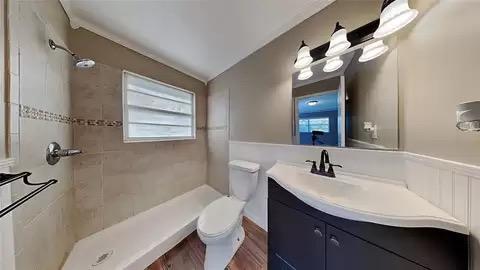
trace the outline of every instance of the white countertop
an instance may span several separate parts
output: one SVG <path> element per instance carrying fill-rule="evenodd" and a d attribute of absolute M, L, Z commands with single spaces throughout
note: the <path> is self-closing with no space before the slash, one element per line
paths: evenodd
<path fill-rule="evenodd" d="M 336 178 L 330 178 L 310 173 L 308 168 L 278 161 L 267 173 L 268 177 L 274 179 L 278 184 L 309 205 L 323 212 L 346 219 L 369 222 L 398 227 L 428 227 L 444 229 L 464 234 L 470 234 L 467 226 L 444 211 L 402 186 L 384 182 L 370 180 L 360 177 L 338 173 Z"/>

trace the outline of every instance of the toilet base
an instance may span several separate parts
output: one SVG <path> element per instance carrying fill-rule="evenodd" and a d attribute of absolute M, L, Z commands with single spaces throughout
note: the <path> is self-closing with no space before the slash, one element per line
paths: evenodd
<path fill-rule="evenodd" d="M 224 240 L 218 243 L 212 244 L 208 244 L 206 247 L 206 252 L 204 266 L 204 270 L 224 270 L 230 262 L 236 252 L 243 242 L 245 237 L 245 232 L 241 224 L 231 235 Z"/>

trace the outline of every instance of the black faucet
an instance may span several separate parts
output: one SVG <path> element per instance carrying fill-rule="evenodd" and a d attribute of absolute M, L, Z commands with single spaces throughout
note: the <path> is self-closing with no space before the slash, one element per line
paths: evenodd
<path fill-rule="evenodd" d="M 329 154 L 327 150 L 322 150 L 321 155 L 321 159 L 320 164 L 318 169 L 317 170 L 316 162 L 311 160 L 306 160 L 306 162 L 312 163 L 312 167 L 310 171 L 312 173 L 329 177 L 335 178 L 336 176 L 333 167 L 338 167 L 342 168 L 342 166 L 340 165 L 330 163 Z M 329 165 L 327 172 L 325 168 L 326 168 L 325 164 L 328 163 Z"/>
<path fill-rule="evenodd" d="M 329 163 L 330 165 L 329 155 L 328 151 L 324 149 L 321 153 L 321 159 L 319 169 L 319 173 L 323 175 L 324 175 L 326 171 L 325 170 L 325 163 Z"/>

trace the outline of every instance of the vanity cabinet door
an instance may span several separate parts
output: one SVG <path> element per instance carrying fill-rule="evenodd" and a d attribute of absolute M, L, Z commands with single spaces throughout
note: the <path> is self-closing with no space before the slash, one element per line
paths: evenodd
<path fill-rule="evenodd" d="M 383 249 L 334 227 L 327 225 L 326 244 L 326 270 L 370 270 L 374 269 L 381 270 L 427 270 L 425 268 Z"/>
<path fill-rule="evenodd" d="M 287 207 L 273 200 L 269 200 L 269 211 L 268 216 L 269 220 L 268 241 L 270 251 L 269 254 L 269 269 L 276 270 L 289 270 L 293 269 L 300 270 L 325 270 L 325 223 L 324 223 L 298 211 Z"/>

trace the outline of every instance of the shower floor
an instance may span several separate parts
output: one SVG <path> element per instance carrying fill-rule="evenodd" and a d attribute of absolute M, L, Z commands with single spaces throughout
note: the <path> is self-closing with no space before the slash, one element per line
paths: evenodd
<path fill-rule="evenodd" d="M 267 270 L 267 233 L 247 218 L 244 218 L 243 225 L 246 235 L 245 240 L 226 269 L 233 270 Z M 205 254 L 205 246 L 198 236 L 196 232 L 194 232 L 150 266 L 145 270 L 203 270 L 203 266 Z"/>
<path fill-rule="evenodd" d="M 223 195 L 206 185 L 197 188 L 115 225 L 83 239 L 76 243 L 62 270 L 143 270 L 153 262 L 196 230 L 196 221 L 202 210 L 210 203 Z"/>

